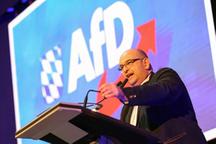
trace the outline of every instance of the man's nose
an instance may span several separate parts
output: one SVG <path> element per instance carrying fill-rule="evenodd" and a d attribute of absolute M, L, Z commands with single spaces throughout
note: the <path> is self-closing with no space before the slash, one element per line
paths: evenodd
<path fill-rule="evenodd" d="M 124 74 L 127 74 L 129 69 L 128 68 L 127 66 L 124 66 L 122 70 Z"/>

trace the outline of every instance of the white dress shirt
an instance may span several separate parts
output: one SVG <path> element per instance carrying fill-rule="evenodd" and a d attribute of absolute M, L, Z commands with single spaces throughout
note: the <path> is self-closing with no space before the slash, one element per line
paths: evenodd
<path fill-rule="evenodd" d="M 133 106 L 133 108 L 130 120 L 130 124 L 136 126 L 137 122 L 138 110 L 138 106 L 136 105 L 137 106 Z M 140 84 L 142 85 L 147 82 L 149 81 L 151 73 L 150 75 L 149 73 L 148 77 Z"/>

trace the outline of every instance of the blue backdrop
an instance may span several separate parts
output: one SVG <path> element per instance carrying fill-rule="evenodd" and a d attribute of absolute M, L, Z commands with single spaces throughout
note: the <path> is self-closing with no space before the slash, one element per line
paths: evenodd
<path fill-rule="evenodd" d="M 120 74 L 117 70 L 118 60 L 122 52 L 131 48 L 144 49 L 148 54 L 153 66 L 154 71 L 165 66 L 171 67 L 179 73 L 186 85 L 188 89 L 195 109 L 199 124 L 205 133 L 216 127 L 216 111 L 215 113 L 216 102 L 215 98 L 216 88 L 213 53 L 214 47 L 210 47 L 210 42 L 207 24 L 205 8 L 203 0 L 178 0 L 174 1 L 170 0 L 164 1 L 133 0 L 117 1 L 113 0 L 105 1 L 93 0 L 95 1 L 87 1 L 81 0 L 77 1 L 67 0 L 63 2 L 58 0 L 38 0 L 29 7 L 12 21 L 9 26 L 11 59 L 12 65 L 13 82 L 17 130 L 24 126 L 31 121 L 39 114 L 46 109 L 60 102 L 69 102 L 73 103 L 82 102 L 88 89 L 97 89 L 100 84 L 106 81 L 115 81 L 120 79 Z M 100 111 L 103 113 L 118 118 L 121 107 L 120 103 L 114 101 L 115 105 L 110 111 L 106 107 Z M 94 102 L 99 101 L 100 95 L 95 96 L 90 96 L 89 101 Z M 22 144 L 33 143 L 42 143 L 29 140 L 22 140 Z M 114 102 L 106 102 L 107 105 Z"/>

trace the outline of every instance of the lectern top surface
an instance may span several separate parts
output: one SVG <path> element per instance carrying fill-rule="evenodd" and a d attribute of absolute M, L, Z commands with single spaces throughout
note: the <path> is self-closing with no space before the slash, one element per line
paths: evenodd
<path fill-rule="evenodd" d="M 81 105 L 72 103 L 58 103 L 58 104 L 44 111 L 40 114 L 33 120 L 28 124 L 16 132 L 16 138 L 23 137 L 23 135 L 33 128 L 38 126 L 39 123 L 42 124 L 47 121 L 48 123 L 47 119 L 53 121 L 55 120 L 60 121 L 66 120 L 74 115 L 74 116 L 79 114 L 80 113 L 81 113 L 83 107 Z M 64 111 L 64 113 L 59 113 L 59 111 Z M 60 115 L 64 115 L 65 116 L 60 116 Z M 66 116 L 67 115 L 69 116 Z"/>

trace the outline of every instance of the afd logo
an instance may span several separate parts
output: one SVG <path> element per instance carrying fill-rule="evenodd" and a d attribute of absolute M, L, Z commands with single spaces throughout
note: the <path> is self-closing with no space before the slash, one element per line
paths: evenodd
<path fill-rule="evenodd" d="M 114 3 L 105 9 L 103 9 L 100 7 L 96 8 L 92 15 L 90 23 L 90 39 L 86 39 L 81 27 L 72 32 L 71 36 L 71 40 L 69 68 L 68 85 L 67 89 L 68 94 L 74 92 L 77 88 L 77 82 L 79 78 L 84 76 L 88 83 L 105 72 L 104 63 L 103 59 L 107 59 L 108 65 L 109 70 L 118 64 L 119 57 L 122 53 L 124 51 L 131 48 L 134 36 L 134 25 L 132 13 L 129 7 L 126 3 L 120 1 Z M 63 78 L 62 80 L 63 71 L 61 55 L 61 48 L 57 46 L 53 50 L 49 50 L 43 57 L 41 60 L 42 70 L 41 74 L 42 94 L 45 99 L 47 103 L 52 103 L 56 99 L 58 99 L 61 95 L 63 87 Z M 121 21 L 122 27 L 122 33 L 123 33 L 120 44 L 117 45 L 116 38 L 115 20 Z M 105 45 L 106 51 L 107 56 L 104 56 L 102 52 L 102 47 Z M 90 54 L 92 53 L 93 58 L 91 60 Z M 89 45 L 90 53 L 88 47 Z"/>

